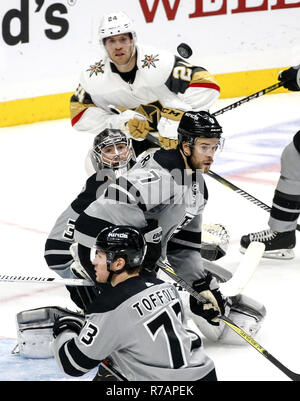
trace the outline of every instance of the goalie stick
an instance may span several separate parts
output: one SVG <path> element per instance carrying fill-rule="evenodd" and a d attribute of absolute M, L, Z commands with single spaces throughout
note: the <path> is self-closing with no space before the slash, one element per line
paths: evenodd
<path fill-rule="evenodd" d="M 252 242 L 249 246 L 239 266 L 231 279 L 224 283 L 220 283 L 220 288 L 224 296 L 233 296 L 239 294 L 251 278 L 255 270 L 264 251 L 264 244 L 255 242 Z M 30 276 L 0 274 L 0 282 L 23 283 L 52 284 L 60 284 L 70 286 L 92 286 L 95 284 L 89 280 L 79 279 L 68 279 L 48 277 Z"/>
<path fill-rule="evenodd" d="M 292 371 L 285 366 L 277 359 L 272 355 L 255 340 L 250 336 L 230 319 L 223 315 L 218 315 L 219 319 L 223 322 L 240 336 L 249 344 L 281 371 L 288 376 L 291 380 L 296 381 L 300 381 L 300 375 Z M 157 266 L 182 287 L 200 302 L 207 302 L 207 300 L 203 297 L 196 291 L 184 280 L 175 273 L 168 262 L 160 260 L 157 262 Z"/>
<path fill-rule="evenodd" d="M 263 255 L 265 248 L 265 244 L 258 242 L 252 242 L 247 249 L 236 271 L 231 279 L 223 283 L 219 284 L 222 294 L 226 296 L 234 296 L 240 294 L 246 286 L 253 275 Z"/>
<path fill-rule="evenodd" d="M 209 176 L 216 180 L 230 189 L 234 191 L 259 207 L 263 209 L 268 212 L 270 212 L 271 208 L 267 205 L 247 192 L 238 187 L 224 178 L 210 170 L 207 174 Z M 298 224 L 296 228 L 299 232 L 300 230 L 300 225 Z"/>

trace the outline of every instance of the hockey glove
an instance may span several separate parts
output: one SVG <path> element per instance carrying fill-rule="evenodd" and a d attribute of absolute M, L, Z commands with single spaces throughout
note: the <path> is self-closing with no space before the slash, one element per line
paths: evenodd
<path fill-rule="evenodd" d="M 82 266 L 78 253 L 78 243 L 73 243 L 70 247 L 70 251 L 74 261 L 70 266 L 71 271 L 77 278 L 84 279 L 91 281 L 93 281 L 86 269 Z"/>
<path fill-rule="evenodd" d="M 70 316 L 64 316 L 62 317 L 58 317 L 55 321 L 53 327 L 53 334 L 54 338 L 55 338 L 65 330 L 69 330 L 75 332 L 78 336 L 84 324 L 84 320 L 78 317 Z"/>
<path fill-rule="evenodd" d="M 218 284 L 215 278 L 212 277 L 211 273 L 207 273 L 206 277 L 202 279 L 196 280 L 193 284 L 193 289 L 195 290 L 203 297 L 208 301 L 205 303 L 198 301 L 192 296 L 190 296 L 190 308 L 193 313 L 202 317 L 207 320 L 209 324 L 215 325 L 219 325 L 219 320 L 217 316 L 225 313 L 225 301 L 222 296 L 218 288 Z"/>
<path fill-rule="evenodd" d="M 117 107 L 113 105 L 109 105 L 109 110 L 118 115 L 118 123 L 119 127 L 118 128 L 124 131 L 136 140 L 143 140 L 149 132 L 150 128 L 149 124 L 147 120 L 147 117 L 140 113 L 133 110 L 127 109 L 123 107 Z"/>
<path fill-rule="evenodd" d="M 227 250 L 229 245 L 229 241 L 230 237 L 227 229 L 223 225 L 219 224 L 207 225 L 209 224 L 202 224 L 202 232 L 200 250 L 201 256 L 205 259 L 212 261 L 217 260 L 226 255 Z"/>
<path fill-rule="evenodd" d="M 141 230 L 143 234 L 147 244 L 147 249 L 145 257 L 142 264 L 143 270 L 149 273 L 155 271 L 156 265 L 157 260 L 161 257 L 161 248 L 162 228 L 158 225 L 158 221 L 154 219 L 147 219 L 147 226 Z"/>
<path fill-rule="evenodd" d="M 281 81 L 286 81 L 283 86 L 289 90 L 292 91 L 300 91 L 300 65 L 294 67 L 292 67 L 286 70 L 280 72 L 278 78 Z"/>
<path fill-rule="evenodd" d="M 145 139 L 145 138 L 149 132 L 150 128 L 149 124 L 147 120 L 141 120 L 136 118 L 132 118 L 134 119 L 130 119 L 127 123 L 127 126 L 131 137 L 138 140 Z"/>
<path fill-rule="evenodd" d="M 178 142 L 178 138 L 177 129 L 181 118 L 184 112 L 182 110 L 166 107 L 164 107 L 161 112 L 161 116 L 160 120 L 158 124 L 159 140 L 162 146 L 166 149 L 176 149 Z"/>

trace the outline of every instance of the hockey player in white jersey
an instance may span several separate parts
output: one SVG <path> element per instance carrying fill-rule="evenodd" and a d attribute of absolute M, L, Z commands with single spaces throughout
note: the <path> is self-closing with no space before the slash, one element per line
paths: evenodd
<path fill-rule="evenodd" d="M 208 195 L 202 172 L 208 171 L 212 163 L 215 152 L 222 147 L 221 128 L 216 119 L 207 112 L 189 112 L 184 113 L 179 125 L 178 132 L 179 145 L 177 149 L 161 150 L 148 154 L 114 183 L 109 185 L 105 192 L 90 205 L 77 219 L 75 225 L 75 241 L 79 243 L 78 250 L 92 248 L 99 230 L 112 224 L 133 225 L 142 230 L 147 229 L 147 219 L 155 220 L 162 231 L 161 250 L 158 254 L 155 238 L 158 232 L 153 231 L 153 238 L 149 241 L 150 234 L 147 239 L 149 242 L 146 257 L 148 268 L 155 269 L 155 262 L 160 255 L 163 259 L 167 256 L 177 274 L 196 288 L 208 291 L 214 302 L 209 301 L 205 308 L 196 304 L 192 298 L 190 304 L 193 319 L 205 335 L 214 340 L 227 341 L 230 330 L 226 330 L 224 324 L 215 320 L 215 311 L 236 314 L 235 322 L 253 335 L 258 331 L 265 313 L 263 306 L 245 297 L 234 299 L 226 299 L 221 296 L 216 278 L 209 274 L 210 268 L 209 264 L 204 267 L 200 252 L 201 244 L 202 214 Z M 79 259 L 83 261 L 86 258 L 79 253 Z"/>
<path fill-rule="evenodd" d="M 187 321 L 178 292 L 174 286 L 153 277 L 143 278 L 140 274 L 141 265 L 146 251 L 146 244 L 142 234 L 135 227 L 125 226 L 111 226 L 104 229 L 98 234 L 95 245 L 97 252 L 93 262 L 98 283 L 110 283 L 90 307 L 84 321 L 73 316 L 66 316 L 58 318 L 54 325 L 53 331 L 55 338 L 53 345 L 55 358 L 63 371 L 72 376 L 79 377 L 95 367 L 108 356 L 126 379 L 132 381 L 216 381 L 217 379 L 213 361 L 204 353 L 201 337 L 187 326 Z"/>
<path fill-rule="evenodd" d="M 134 140 L 134 145 L 137 155 L 149 145 L 145 135 L 159 132 L 159 139 L 164 148 L 173 148 L 177 146 L 177 129 L 179 121 L 184 111 L 191 110 L 208 110 L 219 96 L 220 89 L 215 79 L 205 68 L 193 65 L 167 51 L 139 44 L 136 40 L 136 33 L 132 22 L 128 16 L 122 12 L 113 12 L 103 17 L 99 30 L 100 51 L 94 63 L 87 66 L 81 73 L 79 86 L 73 95 L 70 102 L 72 124 L 75 129 L 96 134 L 108 127 L 122 129 L 126 128 Z M 117 109 L 120 114 L 114 114 Z"/>
<path fill-rule="evenodd" d="M 263 257 L 274 259 L 290 259 L 294 258 L 294 254 L 293 249 L 296 244 L 296 232 L 297 222 L 300 212 L 300 130 L 294 136 L 292 141 L 284 149 L 281 156 L 281 170 L 280 175 L 274 195 L 273 202 L 268 223 L 269 228 L 261 231 L 252 233 L 245 235 L 241 238 L 241 252 L 245 252 L 250 243 L 254 241 L 258 241 L 265 244 L 265 251 Z M 284 87 L 292 91 L 300 91 L 300 66 L 296 66 L 280 72 L 278 79 L 285 81 Z"/>

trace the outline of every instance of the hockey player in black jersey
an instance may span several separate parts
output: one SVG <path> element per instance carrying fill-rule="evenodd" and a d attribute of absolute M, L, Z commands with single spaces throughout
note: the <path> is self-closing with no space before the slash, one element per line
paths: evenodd
<path fill-rule="evenodd" d="M 97 252 L 93 262 L 97 283 L 109 283 L 90 306 L 84 321 L 72 316 L 64 316 L 57 319 L 54 325 L 53 332 L 55 339 L 53 344 L 54 354 L 60 368 L 69 375 L 79 377 L 95 367 L 108 356 L 118 370 L 130 381 L 213 381 L 217 380 L 213 361 L 204 352 L 201 338 L 187 324 L 187 319 L 178 293 L 175 287 L 154 277 L 143 278 L 140 273 L 146 250 L 146 243 L 140 231 L 130 226 L 110 226 L 102 230 L 97 236 L 95 246 Z M 219 313 L 215 311 L 214 316 Z"/>
<path fill-rule="evenodd" d="M 83 265 L 86 258 L 82 250 L 93 247 L 97 235 L 100 230 L 113 224 L 132 225 L 144 231 L 148 246 L 145 267 L 155 270 L 155 262 L 159 256 L 168 258 L 176 273 L 192 285 L 206 289 L 214 301 L 205 308 L 191 300 L 190 304 L 192 318 L 206 336 L 214 340 L 237 341 L 229 337 L 230 330 L 226 330 L 224 324 L 213 320 L 208 309 L 236 314 L 235 321 L 254 336 L 258 330 L 265 313 L 263 306 L 246 297 L 230 300 L 214 296 L 212 292 L 218 288 L 217 279 L 208 273 L 210 266 L 204 265 L 200 252 L 201 248 L 202 214 L 208 195 L 203 173 L 210 169 L 215 152 L 222 147 L 222 129 L 215 118 L 205 111 L 195 112 L 185 112 L 178 127 L 179 148 L 170 150 L 159 150 L 148 154 L 140 160 L 128 171 L 107 188 L 77 219 L 75 225 L 75 241 L 78 242 L 79 258 Z M 161 228 L 161 252 L 158 253 L 158 231 L 147 228 L 149 220 L 157 223 L 157 229 Z M 246 308 L 253 312 L 245 314 L 241 311 Z M 235 307 L 231 309 L 231 301 Z"/>
<path fill-rule="evenodd" d="M 75 222 L 77 218 L 105 189 L 109 182 L 114 182 L 116 177 L 123 173 L 135 163 L 135 154 L 132 147 L 132 141 L 125 133 L 117 129 L 105 129 L 98 134 L 94 139 L 92 148 L 89 154 L 95 173 L 90 176 L 86 182 L 81 192 L 67 208 L 58 218 L 47 239 L 45 246 L 45 259 L 49 267 L 63 278 L 72 278 L 77 277 L 80 269 L 80 264 L 78 263 L 77 246 L 74 242 L 74 234 Z M 84 311 L 98 293 L 93 287 L 67 287 L 71 295 L 72 300 Z M 87 270 L 80 274 L 93 275 L 93 268 L 87 274 Z M 89 255 L 85 258 L 89 261 Z"/>

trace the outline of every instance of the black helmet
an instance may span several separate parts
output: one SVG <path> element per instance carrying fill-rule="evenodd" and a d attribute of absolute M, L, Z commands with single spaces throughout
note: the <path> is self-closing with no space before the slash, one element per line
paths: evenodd
<path fill-rule="evenodd" d="M 93 144 L 92 152 L 91 154 L 92 158 L 92 162 L 96 162 L 96 166 L 94 166 L 97 170 L 101 169 L 106 166 L 114 169 L 118 169 L 126 166 L 133 157 L 133 151 L 131 139 L 122 131 L 118 129 L 107 128 L 99 133 L 95 138 Z M 116 149 L 116 157 L 112 160 L 105 159 L 105 157 L 102 152 L 105 147 L 110 146 L 115 146 L 121 143 L 126 145 L 128 149 L 127 156 L 125 160 L 121 160 Z"/>
<path fill-rule="evenodd" d="M 146 252 L 147 246 L 144 237 L 139 230 L 131 226 L 115 225 L 117 226 L 110 226 L 105 228 L 98 234 L 94 248 L 102 251 L 106 253 L 108 270 L 110 265 L 117 257 L 121 257 L 125 259 L 126 264 L 122 271 L 127 270 L 134 269 L 141 266 Z"/>
<path fill-rule="evenodd" d="M 188 142 L 192 147 L 196 138 L 216 138 L 221 139 L 222 129 L 215 117 L 208 112 L 204 111 L 188 111 L 183 114 L 181 119 L 177 130 L 178 132 L 178 141 L 180 145 L 184 141 Z"/>

